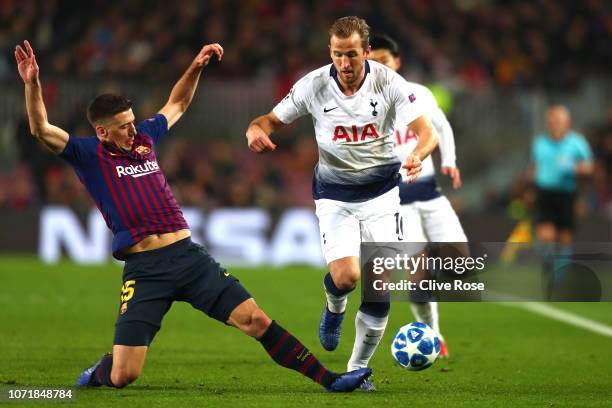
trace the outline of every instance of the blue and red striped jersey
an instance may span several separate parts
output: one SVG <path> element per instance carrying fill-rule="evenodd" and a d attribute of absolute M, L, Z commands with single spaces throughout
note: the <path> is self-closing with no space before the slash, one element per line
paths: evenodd
<path fill-rule="evenodd" d="M 167 233 L 189 228 L 181 210 L 157 162 L 154 147 L 168 132 L 167 120 L 164 115 L 158 114 L 136 126 L 136 134 L 131 152 L 125 153 L 103 144 L 96 136 L 80 138 L 71 135 L 67 144 L 60 156 L 71 164 L 82 183 L 84 184 L 113 234 L 112 248 L 113 256 L 119 259 L 121 250 L 131 246 L 152 234 Z"/>

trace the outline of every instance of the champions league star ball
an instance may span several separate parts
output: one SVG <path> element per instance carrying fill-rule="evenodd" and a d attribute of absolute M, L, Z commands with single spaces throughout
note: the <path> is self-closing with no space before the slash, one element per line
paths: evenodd
<path fill-rule="evenodd" d="M 400 328 L 393 340 L 391 350 L 394 360 L 403 368 L 413 371 L 417 371 L 425 369 L 431 366 L 436 360 L 440 351 L 440 340 L 436 332 L 424 323 L 414 322 Z"/>

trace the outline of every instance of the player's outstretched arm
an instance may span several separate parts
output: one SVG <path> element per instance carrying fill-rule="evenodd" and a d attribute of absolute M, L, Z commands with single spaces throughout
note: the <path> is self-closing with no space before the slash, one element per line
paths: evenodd
<path fill-rule="evenodd" d="M 409 128 L 415 133 L 419 135 L 418 141 L 417 145 L 413 151 L 406 159 L 403 168 L 407 169 L 408 180 L 411 182 L 417 178 L 422 169 L 422 162 L 435 148 L 438 142 L 438 138 L 434 129 L 430 121 L 427 116 L 422 115 L 409 124 Z"/>
<path fill-rule="evenodd" d="M 268 114 L 260 116 L 253 120 L 249 125 L 246 132 L 246 136 L 249 149 L 257 153 L 262 153 L 268 151 L 273 151 L 276 149 L 276 145 L 270 139 L 269 135 L 275 131 L 285 126 L 285 124 L 277 117 L 275 113 L 271 111 Z"/>
<path fill-rule="evenodd" d="M 201 49 L 183 75 L 174 86 L 166 103 L 159 112 L 165 116 L 167 120 L 169 128 L 176 123 L 187 109 L 191 102 L 199 81 L 200 75 L 204 67 L 208 65 L 213 55 L 216 55 L 219 61 L 221 61 L 224 51 L 220 44 L 216 43 L 206 45 Z"/>
<path fill-rule="evenodd" d="M 24 82 L 25 86 L 25 99 L 31 133 L 54 153 L 58 154 L 63 151 L 68 141 L 69 137 L 68 133 L 56 126 L 52 125 L 48 122 L 47 113 L 44 103 L 39 75 L 39 69 L 34 52 L 29 42 L 25 40 L 23 49 L 20 44 L 15 47 L 15 56 L 19 74 Z"/>

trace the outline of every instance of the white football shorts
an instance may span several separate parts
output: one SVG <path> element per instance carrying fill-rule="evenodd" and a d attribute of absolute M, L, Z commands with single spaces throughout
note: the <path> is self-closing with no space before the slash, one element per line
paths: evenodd
<path fill-rule="evenodd" d="M 467 238 L 460 223 L 459 219 L 446 196 L 441 196 L 427 201 L 419 201 L 401 206 L 402 210 L 402 215 L 405 225 L 411 227 L 405 229 L 404 236 L 404 242 L 468 242 Z"/>
<path fill-rule="evenodd" d="M 364 202 L 346 202 L 328 199 L 315 200 L 316 212 L 319 222 L 321 243 L 324 255 L 327 263 L 346 257 L 354 256 L 359 257 L 361 242 L 398 242 L 403 240 L 403 233 L 399 189 L 395 187 L 382 195 Z"/>

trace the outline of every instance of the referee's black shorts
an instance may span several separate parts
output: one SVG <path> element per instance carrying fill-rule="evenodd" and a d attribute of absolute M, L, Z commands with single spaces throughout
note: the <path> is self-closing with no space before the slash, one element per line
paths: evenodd
<path fill-rule="evenodd" d="M 556 227 L 560 229 L 566 229 L 573 230 L 575 223 L 575 192 L 558 191 L 554 190 L 549 190 L 538 188 L 537 193 L 537 223 L 551 223 Z"/>
<path fill-rule="evenodd" d="M 123 283 L 119 311 L 116 323 L 114 344 L 132 346 L 149 345 L 160 327 L 164 315 L 170 308 L 173 301 L 186 301 L 194 307 L 221 322 L 226 323 L 232 311 L 243 302 L 251 297 L 235 277 L 231 275 L 212 258 L 203 246 L 197 244 L 187 238 L 162 248 L 130 255 L 126 259 L 123 274 Z"/>

